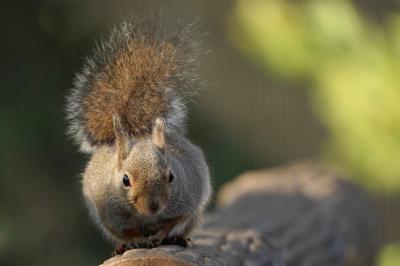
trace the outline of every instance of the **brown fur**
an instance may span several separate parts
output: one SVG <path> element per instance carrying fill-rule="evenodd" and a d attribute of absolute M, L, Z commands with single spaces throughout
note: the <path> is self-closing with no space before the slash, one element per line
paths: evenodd
<path fill-rule="evenodd" d="M 141 38 L 139 39 L 131 40 L 119 53 L 115 58 L 98 76 L 93 82 L 92 87 L 89 93 L 84 99 L 84 117 L 87 133 L 95 143 L 113 142 L 115 137 L 112 118 L 114 114 L 120 115 L 123 125 L 131 135 L 137 136 L 150 133 L 156 116 L 165 118 L 167 115 L 169 100 L 166 90 L 173 85 L 171 79 L 176 73 L 177 64 L 176 51 L 173 45 L 169 43 L 165 43 L 161 45 L 151 40 Z"/>
<path fill-rule="evenodd" d="M 165 123 L 163 119 L 157 118 L 155 121 L 155 123 L 152 134 L 153 142 L 160 150 L 162 150 L 164 149 L 166 145 L 165 136 Z"/>

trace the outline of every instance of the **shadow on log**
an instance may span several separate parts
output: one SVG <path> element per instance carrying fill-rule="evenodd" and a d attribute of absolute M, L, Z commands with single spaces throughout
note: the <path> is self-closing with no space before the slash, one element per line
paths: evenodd
<path fill-rule="evenodd" d="M 266 265 L 324 266 L 337 265 L 362 266 L 373 265 L 378 246 L 377 227 L 374 221 L 375 216 L 368 198 L 356 186 L 344 181 L 327 168 L 315 163 L 301 163 L 282 168 L 250 172 L 246 173 L 224 186 L 218 196 L 216 209 L 206 217 L 203 226 L 194 232 L 192 245 L 188 248 L 173 246 L 163 246 L 153 249 L 143 249 L 131 250 L 104 262 L 103 266 L 166 265 Z"/>

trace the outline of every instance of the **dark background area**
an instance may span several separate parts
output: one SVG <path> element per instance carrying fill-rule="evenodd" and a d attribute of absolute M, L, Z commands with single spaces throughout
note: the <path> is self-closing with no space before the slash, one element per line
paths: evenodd
<path fill-rule="evenodd" d="M 88 157 L 80 153 L 65 134 L 66 123 L 64 116 L 65 97 L 71 87 L 74 73 L 80 69 L 84 56 L 89 54 L 96 40 L 102 39 L 113 25 L 118 24 L 123 16 L 135 14 L 145 16 L 156 7 L 169 19 L 198 17 L 200 30 L 208 33 L 204 43 L 205 49 L 212 51 L 202 57 L 201 75 L 209 84 L 191 106 L 189 125 L 190 138 L 204 149 L 209 162 L 216 190 L 223 183 L 249 169 L 277 166 L 288 162 L 310 158 L 320 158 L 321 148 L 330 135 L 330 131 L 318 118 L 313 109 L 306 80 L 299 82 L 277 76 L 247 59 L 232 43 L 227 31 L 235 1 L 191 1 L 175 0 L 166 2 L 86 0 L 0 1 L 0 23 L 2 27 L 0 57 L 1 88 L 0 105 L 0 265 L 95 265 L 109 257 L 112 247 L 101 235 L 90 221 L 82 199 L 80 188 L 80 174 L 84 168 Z M 398 1 L 359 1 L 354 2 L 362 14 L 378 24 L 382 22 L 386 14 L 398 8 Z"/>

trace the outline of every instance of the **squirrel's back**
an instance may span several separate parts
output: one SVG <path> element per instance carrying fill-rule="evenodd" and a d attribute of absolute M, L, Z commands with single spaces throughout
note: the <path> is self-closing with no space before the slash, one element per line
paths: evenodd
<path fill-rule="evenodd" d="M 125 21 L 120 27 L 113 30 L 110 37 L 99 44 L 91 57 L 87 59 L 82 71 L 76 75 L 73 89 L 67 100 L 67 117 L 70 123 L 69 132 L 80 146 L 83 151 L 92 151 L 96 146 L 114 143 L 115 139 L 113 124 L 113 116 L 118 114 L 127 133 L 133 136 L 138 136 L 151 133 L 156 117 L 164 118 L 167 131 L 174 130 L 184 130 L 183 124 L 185 119 L 185 96 L 196 91 L 198 86 L 196 58 L 199 52 L 198 43 L 191 36 L 193 24 L 176 24 L 175 29 L 171 31 L 165 30 L 159 18 L 144 20 L 133 20 Z"/>

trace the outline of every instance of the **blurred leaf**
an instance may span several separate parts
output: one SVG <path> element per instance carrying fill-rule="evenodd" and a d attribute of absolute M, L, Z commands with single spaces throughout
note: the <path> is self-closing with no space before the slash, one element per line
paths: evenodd
<path fill-rule="evenodd" d="M 271 71 L 286 78 L 311 81 L 313 89 L 310 93 L 314 103 L 315 109 L 323 123 L 330 129 L 331 137 L 324 150 L 325 155 L 339 163 L 354 175 L 363 184 L 375 190 L 387 192 L 400 192 L 400 164 L 398 160 L 400 152 L 400 77 L 397 72 L 400 67 L 399 59 L 400 49 L 400 14 L 392 14 L 386 23 L 378 25 L 363 17 L 357 12 L 351 1 L 344 0 L 332 1 L 313 0 L 303 1 L 295 1 L 275 0 L 271 1 L 253 0 L 239 0 L 229 30 L 235 44 L 245 55 L 266 67 L 267 71 Z"/>
<path fill-rule="evenodd" d="M 380 266 L 396 266 L 400 265 L 400 245 L 390 244 L 392 245 L 389 245 L 385 246 L 381 253 L 379 257 L 378 264 Z"/>

